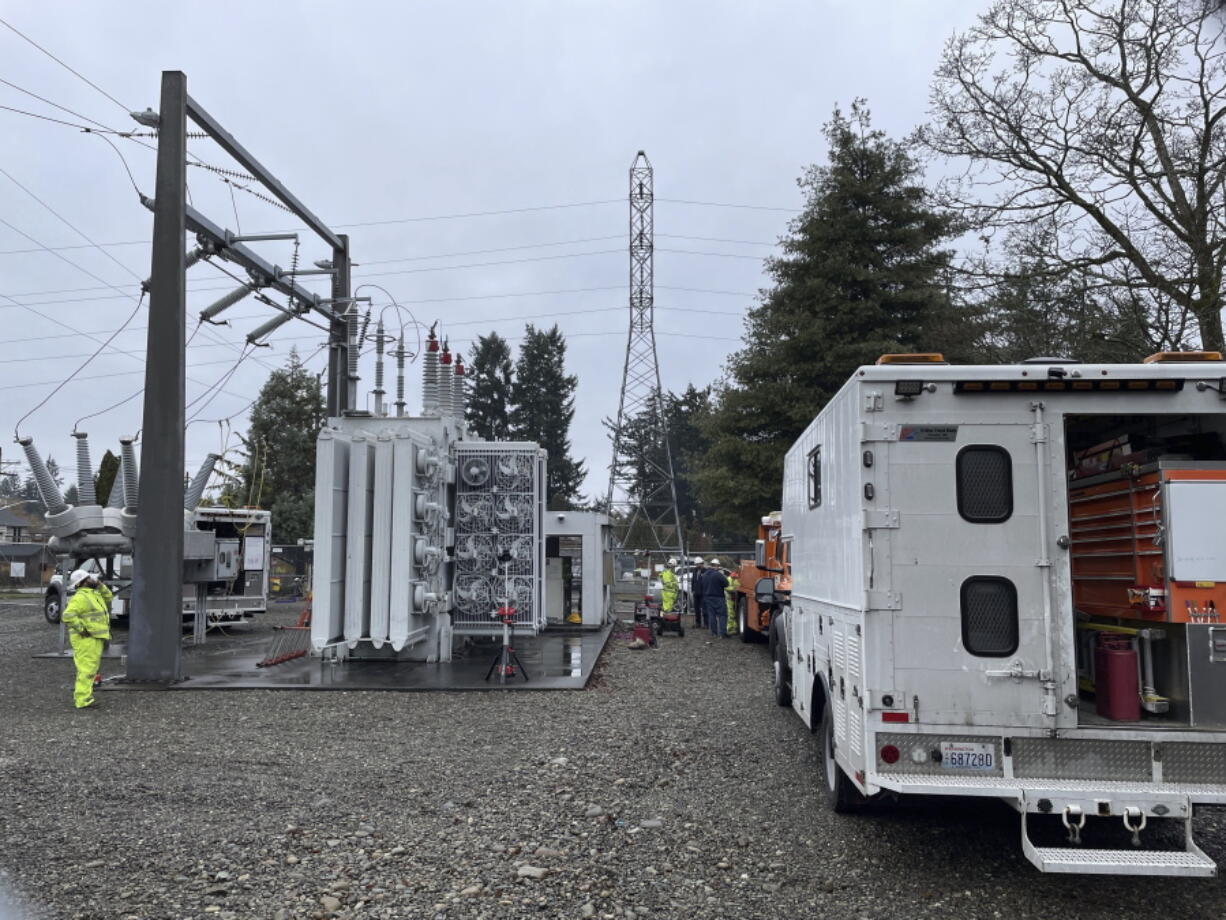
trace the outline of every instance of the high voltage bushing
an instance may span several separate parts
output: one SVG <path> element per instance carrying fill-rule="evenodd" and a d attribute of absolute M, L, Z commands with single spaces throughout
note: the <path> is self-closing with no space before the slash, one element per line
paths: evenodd
<path fill-rule="evenodd" d="M 376 343 L 375 386 L 373 392 L 375 399 L 374 411 L 376 415 L 385 415 L 383 406 L 384 384 L 384 327 L 382 319 L 377 322 Z"/>
<path fill-rule="evenodd" d="M 462 357 L 457 353 L 455 361 L 455 369 L 452 394 L 453 412 L 457 420 L 462 423 L 466 413 L 466 381 L 465 370 Z"/>
<path fill-rule="evenodd" d="M 114 477 L 112 481 L 106 507 L 113 509 L 123 509 L 124 505 L 124 461 L 121 450 L 121 457 Z"/>
<path fill-rule="evenodd" d="M 124 509 L 129 512 L 136 512 L 139 504 L 139 475 L 134 446 L 134 438 L 120 438 L 121 450 L 123 460 L 122 469 L 123 479 L 122 483 L 123 491 Z"/>
<path fill-rule="evenodd" d="M 423 364 L 423 415 L 438 415 L 439 405 L 439 343 L 432 328 L 428 337 L 426 352 Z"/>
<path fill-rule="evenodd" d="M 186 511 L 194 511 L 200 503 L 216 463 L 221 457 L 215 453 L 209 453 L 191 482 L 186 492 L 184 506 Z"/>
<path fill-rule="evenodd" d="M 348 341 L 347 358 L 348 366 L 347 371 L 349 381 L 354 382 L 359 381 L 358 364 L 359 366 L 360 349 L 358 335 L 358 324 L 360 318 L 357 311 L 356 303 L 351 303 L 345 315 Z"/>
<path fill-rule="evenodd" d="M 404 338 L 402 333 L 398 341 L 398 346 L 395 355 L 397 363 L 396 417 L 403 417 L 405 412 L 405 379 L 404 375 L 405 365 L 405 359 Z"/>
<path fill-rule="evenodd" d="M 18 441 L 26 456 L 27 461 L 30 466 L 43 502 L 49 515 L 58 515 L 68 510 L 68 506 L 47 467 L 34 445 L 32 438 L 26 437 Z"/>
<path fill-rule="evenodd" d="M 444 340 L 439 362 L 438 397 L 440 414 L 447 416 L 454 415 L 454 410 L 452 397 L 454 376 L 452 364 L 452 358 L 447 341 Z"/>
<path fill-rule="evenodd" d="M 77 478 L 79 505 L 96 505 L 97 501 L 87 432 L 73 432 L 73 436 L 76 440 Z"/>

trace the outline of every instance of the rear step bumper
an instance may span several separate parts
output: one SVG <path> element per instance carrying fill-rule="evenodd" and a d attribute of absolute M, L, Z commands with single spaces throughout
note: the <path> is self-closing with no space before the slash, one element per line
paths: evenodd
<path fill-rule="evenodd" d="M 1028 834 L 1027 812 L 1022 812 L 1021 830 L 1023 850 L 1030 862 L 1043 872 L 1073 874 L 1167 876 L 1190 877 L 1217 877 L 1217 865 L 1193 842 L 1190 816 L 1184 820 L 1185 836 L 1183 850 L 1107 849 L 1086 848 L 1072 845 L 1060 847 L 1042 847 L 1034 845 Z"/>
<path fill-rule="evenodd" d="M 1023 852 L 1043 872 L 1084 874 L 1216 877 L 1217 866 L 1194 842 L 1192 836 L 1192 814 L 1194 804 L 1226 804 L 1226 784 L 1184 784 L 1081 780 L 1053 780 L 963 776 L 879 774 L 871 778 L 882 788 L 909 794 L 999 797 L 1020 811 Z M 1070 828 L 1090 817 L 1123 821 L 1125 828 L 1142 834 L 1149 819 L 1182 819 L 1184 831 L 1183 850 L 1109 849 L 1085 848 L 1074 842 L 1066 846 L 1036 846 L 1029 837 L 1027 822 L 1029 814 L 1059 815 L 1070 830 L 1070 841 L 1080 837 Z"/>

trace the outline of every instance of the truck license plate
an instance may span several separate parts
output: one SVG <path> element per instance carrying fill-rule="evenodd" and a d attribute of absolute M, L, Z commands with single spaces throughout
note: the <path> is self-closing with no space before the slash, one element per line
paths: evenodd
<path fill-rule="evenodd" d="M 995 746 L 990 743 L 941 742 L 940 746 L 942 768 L 990 771 L 995 769 Z"/>

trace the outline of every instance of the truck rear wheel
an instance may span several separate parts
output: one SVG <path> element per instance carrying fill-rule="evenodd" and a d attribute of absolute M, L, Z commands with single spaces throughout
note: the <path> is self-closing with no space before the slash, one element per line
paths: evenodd
<path fill-rule="evenodd" d="M 52 591 L 46 595 L 44 603 L 44 614 L 46 621 L 50 624 L 55 625 L 60 622 L 62 614 L 62 599 L 60 595 L 57 591 Z"/>
<path fill-rule="evenodd" d="M 773 684 L 776 703 L 782 707 L 790 707 L 792 700 L 791 673 L 786 663 L 786 650 L 783 642 L 776 641 L 772 656 L 773 662 Z"/>
<path fill-rule="evenodd" d="M 822 715 L 822 752 L 828 805 L 836 814 L 847 814 L 857 811 L 864 802 L 864 797 L 836 761 L 832 707 L 827 699 Z"/>

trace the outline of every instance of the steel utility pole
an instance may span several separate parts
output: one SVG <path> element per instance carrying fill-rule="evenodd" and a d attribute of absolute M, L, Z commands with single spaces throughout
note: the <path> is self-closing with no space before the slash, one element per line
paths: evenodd
<path fill-rule="evenodd" d="M 158 143 L 141 452 L 141 471 L 134 557 L 133 612 L 129 632 L 127 677 L 132 680 L 169 682 L 181 679 L 181 641 L 184 525 L 183 516 L 186 291 L 185 282 L 187 88 L 185 74 L 171 70 L 162 74 Z"/>
<path fill-rule="evenodd" d="M 199 246 L 192 259 L 218 257 L 245 270 L 248 281 L 200 313 L 207 322 L 255 291 L 268 288 L 288 298 L 284 308 L 265 298 L 279 313 L 247 336 L 252 344 L 287 322 L 314 311 L 328 323 L 331 351 L 327 406 L 338 415 L 351 408 L 357 382 L 348 356 L 354 347 L 352 326 L 335 304 L 351 308 L 349 240 L 333 232 L 187 93 L 185 74 L 171 70 L 162 74 L 160 113 L 132 113 L 137 122 L 158 128 L 156 199 L 141 198 L 154 215 L 144 406 L 127 675 L 130 680 L 169 682 L 182 679 L 181 642 L 184 530 L 186 269 L 189 262 L 184 250 L 185 233 L 194 233 Z M 244 243 L 297 237 L 293 234 L 236 235 L 186 203 L 186 126 L 188 118 L 329 247 L 333 266 L 319 269 L 333 274 L 332 297 L 325 299 L 299 285 L 295 276 L 266 260 Z"/>
<path fill-rule="evenodd" d="M 354 407 L 350 397 L 348 381 L 349 352 L 351 345 L 349 338 L 349 324 L 342 318 L 335 318 L 329 326 L 328 379 L 326 394 L 327 418 L 340 417 L 343 413 Z M 333 248 L 332 265 L 335 271 L 333 276 L 332 295 L 335 304 L 344 304 L 347 310 L 349 304 L 344 303 L 351 295 L 351 268 L 349 256 L 349 237 L 341 233 L 338 238 L 341 245 Z M 344 314 L 345 310 L 335 311 Z"/>
<path fill-rule="evenodd" d="M 681 555 L 685 554 L 654 334 L 654 276 L 653 170 L 645 152 L 639 151 L 630 169 L 630 323 L 617 421 L 613 436 L 613 454 L 607 499 L 616 541 L 622 549 L 660 551 Z"/>

